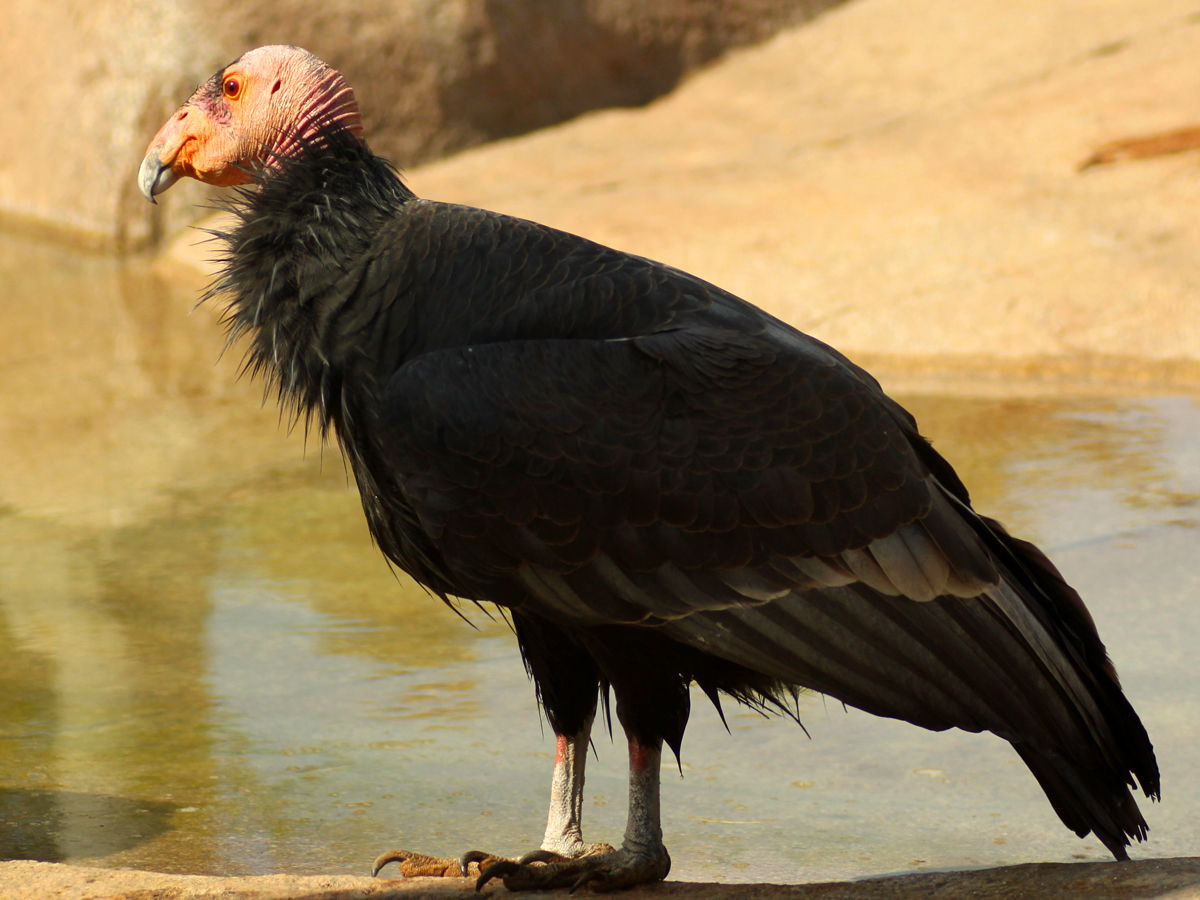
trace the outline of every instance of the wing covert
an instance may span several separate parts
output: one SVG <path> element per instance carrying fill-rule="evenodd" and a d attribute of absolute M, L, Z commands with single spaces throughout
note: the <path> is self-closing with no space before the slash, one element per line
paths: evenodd
<path fill-rule="evenodd" d="M 787 345 L 763 335 L 697 326 L 618 340 L 533 340 L 501 342 L 436 351 L 408 362 L 391 378 L 382 396 L 385 438 L 401 488 L 450 567 L 478 594 L 557 618 L 597 624 L 660 622 L 711 609 L 762 603 L 786 594 L 861 581 L 886 593 L 928 599 L 948 592 L 969 594 L 995 575 L 979 547 L 957 534 L 934 481 L 876 386 L 834 360 L 790 352 Z"/>

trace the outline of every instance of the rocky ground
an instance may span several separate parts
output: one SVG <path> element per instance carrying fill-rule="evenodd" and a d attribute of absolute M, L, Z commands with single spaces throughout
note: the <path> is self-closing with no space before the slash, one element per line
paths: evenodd
<path fill-rule="evenodd" d="M 1051 900 L 1085 896 L 1094 900 L 1135 900 L 1140 897 L 1161 900 L 1193 900 L 1200 897 L 1200 857 L 1120 863 L 1034 864 L 958 873 L 925 873 L 850 882 L 801 885 L 751 884 L 728 885 L 668 882 L 622 892 L 621 898 L 687 898 L 691 900 L 847 900 L 928 900 L 932 898 L 973 898 L 977 900 Z M 18 861 L 0 864 L 0 894 L 7 900 L 218 900 L 445 900 L 478 896 L 467 879 L 377 880 L 353 876 L 297 877 L 278 875 L 237 878 L 174 875 Z M 501 887 L 487 887 L 483 893 L 504 896 L 545 896 L 534 893 L 509 894 Z"/>
<path fill-rule="evenodd" d="M 945 14 L 933 30 L 908 0 L 858 0 L 725 61 L 645 110 L 604 112 L 521 139 L 502 142 L 409 173 L 417 193 L 501 209 L 562 226 L 704 275 L 876 368 L 1007 379 L 1015 375 L 1122 383 L 1200 384 L 1200 156 L 1188 153 L 1079 169 L 1097 147 L 1119 138 L 1178 128 L 1198 121 L 1195 60 L 1200 47 L 1200 21 L 1185 1 L 1154 4 L 977 0 Z"/>
<path fill-rule="evenodd" d="M 602 111 L 522 137 L 499 141 L 407 172 L 407 181 L 421 196 L 471 203 L 539 220 L 693 271 L 776 313 L 887 376 L 923 375 L 1011 386 L 1013 377 L 1109 389 L 1200 386 L 1200 243 L 1200 155 L 1186 152 L 1085 167 L 1098 149 L 1118 139 L 1177 130 L 1199 120 L 1194 59 L 1200 50 L 1200 20 L 1185 0 L 1068 2 L 979 0 L 942 17 L 936 30 L 905 0 L 855 0 L 753 48 L 737 51 L 645 108 Z M 200 265 L 208 250 L 188 231 L 178 235 L 172 255 Z"/>

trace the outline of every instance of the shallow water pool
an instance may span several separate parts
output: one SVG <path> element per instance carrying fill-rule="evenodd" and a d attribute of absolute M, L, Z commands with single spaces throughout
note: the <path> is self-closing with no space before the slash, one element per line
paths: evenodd
<path fill-rule="evenodd" d="M 4 239 L 0 263 L 13 276 L 0 321 L 10 349 L 0 363 L 0 834 L 0 856 L 203 873 L 364 872 L 377 852 L 398 846 L 451 855 L 472 847 L 520 854 L 540 840 L 554 749 L 504 622 L 465 607 L 471 626 L 388 568 L 370 544 L 358 501 L 336 452 L 281 426 L 276 411 L 259 408 L 260 387 L 236 380 L 236 358 L 215 364 L 222 342 L 212 311 L 191 311 L 196 286 L 149 270 Z M 1200 720 L 1195 643 L 1200 624 L 1200 403 L 1189 397 L 1084 397 L 988 398 L 913 396 L 904 399 L 971 488 L 977 507 L 1043 545 L 1084 595 L 1159 752 L 1165 800 L 1146 811 L 1152 838 L 1134 856 L 1189 855 L 1200 842 Z M 1107 857 L 1101 845 L 1066 832 L 1008 745 L 992 736 L 926 732 L 807 695 L 798 709 L 811 738 L 793 723 L 727 708 L 729 732 L 700 695 L 679 762 L 664 762 L 664 828 L 677 879 L 799 881 L 900 871 Z M 589 839 L 617 841 L 624 822 L 624 744 L 597 728 L 587 790 Z"/>

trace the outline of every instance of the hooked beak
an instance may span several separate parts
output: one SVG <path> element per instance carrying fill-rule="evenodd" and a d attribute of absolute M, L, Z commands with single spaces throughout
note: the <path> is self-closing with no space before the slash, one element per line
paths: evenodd
<path fill-rule="evenodd" d="M 163 126 L 150 142 L 138 173 L 138 186 L 145 197 L 153 203 L 155 196 L 165 191 L 183 177 L 190 177 L 202 182 L 218 186 L 229 186 L 249 183 L 252 179 L 246 164 L 237 159 L 226 128 L 215 128 L 206 110 L 194 106 L 190 99 Z"/>
<path fill-rule="evenodd" d="M 152 146 L 141 163 L 138 175 L 138 186 L 145 197 L 152 203 L 156 203 L 154 196 L 166 190 L 178 180 L 180 176 L 174 169 L 170 163 L 163 162 L 160 156 L 160 148 Z"/>
<path fill-rule="evenodd" d="M 151 139 L 138 173 L 138 185 L 142 193 L 150 202 L 155 203 L 155 196 L 165 191 L 183 176 L 199 177 L 191 164 L 198 142 L 199 128 L 203 127 L 205 118 L 192 109 L 190 100 L 175 112 Z"/>

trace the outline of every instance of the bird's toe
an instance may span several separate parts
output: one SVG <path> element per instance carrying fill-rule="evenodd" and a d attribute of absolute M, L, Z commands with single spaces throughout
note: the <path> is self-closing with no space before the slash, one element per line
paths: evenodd
<path fill-rule="evenodd" d="M 596 891 L 611 891 L 663 880 L 670 870 L 670 859 L 665 848 L 661 846 L 642 851 L 615 850 L 605 845 L 606 849 L 576 858 L 567 858 L 548 851 L 535 851 L 517 860 L 501 860 L 483 868 L 476 884 L 477 891 L 493 879 L 501 879 L 508 890 L 535 890 L 568 887 L 572 892 L 584 886 Z"/>
<path fill-rule="evenodd" d="M 504 859 L 496 855 L 476 850 L 469 851 L 458 858 L 437 857 L 405 850 L 392 850 L 378 856 L 372 865 L 372 875 L 377 877 L 384 867 L 392 863 L 397 863 L 400 875 L 407 878 L 418 877 L 450 877 L 459 878 L 477 876 L 483 870 Z"/>

